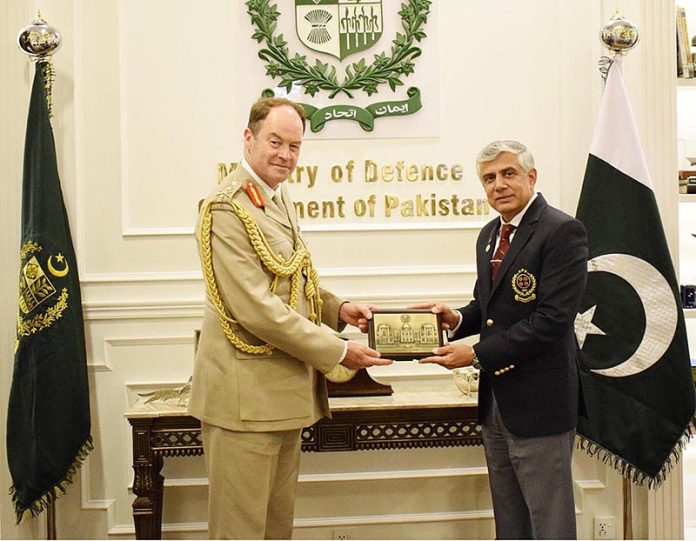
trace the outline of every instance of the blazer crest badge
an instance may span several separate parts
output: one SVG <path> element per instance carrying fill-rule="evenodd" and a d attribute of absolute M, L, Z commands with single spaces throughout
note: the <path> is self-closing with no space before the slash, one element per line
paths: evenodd
<path fill-rule="evenodd" d="M 512 278 L 512 288 L 515 294 L 515 300 L 519 302 L 526 303 L 530 302 L 536 299 L 535 289 L 536 291 L 537 281 L 534 275 L 522 267 L 521 269 L 516 272 Z"/>

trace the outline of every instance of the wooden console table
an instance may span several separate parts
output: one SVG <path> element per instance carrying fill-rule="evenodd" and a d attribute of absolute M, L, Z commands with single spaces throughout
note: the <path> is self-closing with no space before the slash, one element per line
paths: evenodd
<path fill-rule="evenodd" d="M 333 419 L 323 419 L 302 431 L 302 452 L 346 451 L 482 445 L 481 428 L 477 421 L 476 397 L 467 398 L 453 388 L 438 392 L 398 392 L 386 397 L 330 398 Z M 198 420 L 186 414 L 186 407 L 168 404 L 154 406 L 140 402 L 126 416 L 132 427 L 134 480 L 133 491 L 137 496 L 133 504 L 133 514 L 137 539 L 161 539 L 161 533 L 164 478 L 161 474 L 164 457 L 199 456 L 203 454 L 200 425 Z"/>

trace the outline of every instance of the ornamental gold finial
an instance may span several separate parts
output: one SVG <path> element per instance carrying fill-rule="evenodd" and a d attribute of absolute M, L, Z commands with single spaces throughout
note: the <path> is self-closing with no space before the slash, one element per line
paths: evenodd
<path fill-rule="evenodd" d="M 600 38 L 605 46 L 616 55 L 623 55 L 629 50 L 636 46 L 639 40 L 639 29 L 634 23 L 620 15 L 618 8 L 615 14 L 602 28 L 600 32 Z"/>
<path fill-rule="evenodd" d="M 43 19 L 39 10 L 37 10 L 37 16 L 35 20 L 20 31 L 17 37 L 18 45 L 21 51 L 36 60 L 42 60 L 54 54 L 60 47 L 62 40 L 62 36 L 58 30 Z"/>

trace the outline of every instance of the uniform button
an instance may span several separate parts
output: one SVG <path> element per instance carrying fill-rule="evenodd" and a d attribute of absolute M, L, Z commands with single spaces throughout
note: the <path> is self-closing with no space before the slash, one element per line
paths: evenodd
<path fill-rule="evenodd" d="M 511 368 L 509 369 L 514 369 L 515 367 L 514 363 L 513 365 L 512 363 L 509 367 Z"/>
<path fill-rule="evenodd" d="M 492 327 L 494 323 L 495 322 L 491 319 L 487 319 L 486 323 L 487 327 Z"/>
<path fill-rule="evenodd" d="M 501 370 L 496 370 L 495 373 L 496 376 L 499 376 L 501 372 L 499 371 Z"/>

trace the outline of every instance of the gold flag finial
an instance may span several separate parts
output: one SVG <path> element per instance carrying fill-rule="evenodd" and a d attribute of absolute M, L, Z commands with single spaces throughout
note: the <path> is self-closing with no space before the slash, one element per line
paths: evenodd
<path fill-rule="evenodd" d="M 604 45 L 615 55 L 623 55 L 638 44 L 639 38 L 639 31 L 637 26 L 632 22 L 619 14 L 618 8 L 615 14 L 602 28 L 600 32 L 600 38 Z"/>

